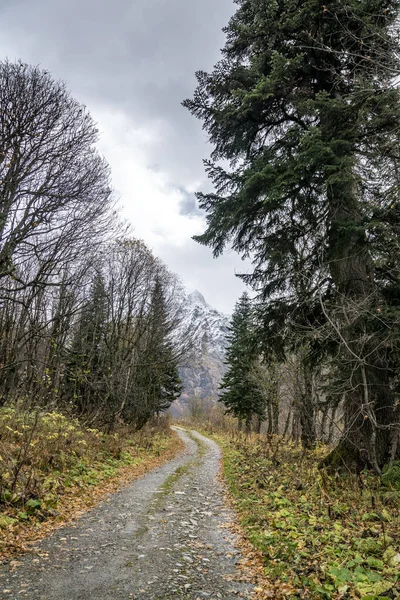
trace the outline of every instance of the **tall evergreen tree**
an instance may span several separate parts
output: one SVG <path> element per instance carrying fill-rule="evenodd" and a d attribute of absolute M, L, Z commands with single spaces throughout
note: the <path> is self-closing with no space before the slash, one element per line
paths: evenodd
<path fill-rule="evenodd" d="M 141 341 L 138 358 L 138 365 L 134 384 L 137 397 L 136 406 L 137 414 L 136 418 L 137 426 L 141 427 L 152 415 L 165 410 L 181 395 L 182 387 L 178 371 L 178 353 L 175 349 L 171 337 L 174 327 L 168 314 L 167 306 L 161 281 L 157 278 L 153 290 L 148 320 L 147 329 Z"/>
<path fill-rule="evenodd" d="M 300 305 L 314 296 L 322 303 L 324 313 L 337 335 L 342 364 L 341 377 L 347 380 L 345 411 L 346 428 L 339 455 L 365 459 L 377 469 L 398 451 L 398 409 L 395 391 L 396 371 L 391 330 L 393 310 L 399 311 L 399 278 L 388 251 L 398 238 L 400 218 L 398 197 L 399 137 L 398 121 L 400 116 L 399 91 L 392 81 L 399 68 L 399 52 L 395 32 L 400 9 L 398 0 L 236 0 L 239 7 L 225 30 L 227 37 L 222 59 L 211 74 L 199 72 L 195 98 L 184 103 L 195 116 L 201 118 L 215 148 L 206 166 L 216 192 L 199 195 L 200 206 L 208 212 L 208 228 L 197 240 L 212 247 L 218 256 L 227 244 L 254 258 L 255 272 L 247 278 L 269 302 L 279 298 L 283 307 L 290 301 Z M 230 169 L 222 167 L 221 160 L 229 161 Z M 348 318 L 356 310 L 358 318 Z"/>
<path fill-rule="evenodd" d="M 227 338 L 228 342 L 226 361 L 228 369 L 223 378 L 220 386 L 222 391 L 220 400 L 226 407 L 228 412 L 246 423 L 248 429 L 254 415 L 262 419 L 265 412 L 265 401 L 252 376 L 257 363 L 258 353 L 254 343 L 252 321 L 252 311 L 251 304 L 248 294 L 244 293 L 237 303 L 233 314 Z"/>
<path fill-rule="evenodd" d="M 79 413 L 88 416 L 97 414 L 104 403 L 106 398 L 106 351 L 104 338 L 107 325 L 107 300 L 104 279 L 100 272 L 94 275 L 87 301 L 82 310 L 79 320 L 76 325 L 66 363 L 65 392 L 67 400 L 73 404 Z"/>

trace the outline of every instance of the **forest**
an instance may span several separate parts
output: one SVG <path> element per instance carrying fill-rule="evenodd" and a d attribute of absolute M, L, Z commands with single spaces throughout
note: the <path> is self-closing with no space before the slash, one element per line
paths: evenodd
<path fill-rule="evenodd" d="M 66 410 L 93 426 L 101 426 L 111 432 L 119 422 L 130 423 L 139 429 L 155 414 L 167 409 L 181 391 L 177 363 L 188 345 L 183 340 L 180 282 L 143 242 L 132 237 L 127 226 L 118 218 L 110 182 L 109 168 L 96 149 L 97 131 L 88 111 L 71 97 L 64 84 L 54 81 L 47 72 L 21 63 L 2 62 L 0 66 L 0 100 L 1 122 L 0 143 L 1 221 L 0 406 L 17 404 L 26 409 Z"/>
<path fill-rule="evenodd" d="M 196 193 L 205 228 L 192 239 L 210 250 L 216 258 L 233 250 L 252 267 L 240 276 L 247 289 L 237 301 L 227 332 L 225 361 L 218 397 L 185 397 L 186 418 L 171 426 L 168 410 L 182 394 L 184 368 L 197 369 L 193 382 L 205 382 L 215 364 L 209 338 L 220 347 L 226 318 L 200 298 L 190 314 L 200 314 L 206 334 L 196 340 L 195 318 L 188 321 L 184 285 L 120 216 L 108 164 L 98 151 L 99 131 L 87 108 L 72 97 L 65 84 L 40 67 L 3 59 L 0 68 L 0 558 L 9 561 L 55 528 L 68 527 L 37 550 L 39 558 L 0 568 L 5 594 L 25 594 L 24 574 L 35 575 L 34 598 L 58 598 L 56 590 L 71 585 L 71 597 L 128 598 L 268 598 L 390 600 L 400 598 L 400 152 L 400 1 L 384 0 L 235 0 L 236 10 L 223 31 L 226 40 L 218 62 L 210 71 L 196 71 L 197 85 L 192 96 L 182 102 L 182 112 L 199 120 L 212 153 L 204 162 L 208 182 Z M 94 508 L 93 515 L 68 528 L 69 520 L 126 484 L 125 488 Z M 69 558 L 60 566 L 61 547 L 73 554 L 79 546 L 90 575 Z M 36 563 L 49 558 L 38 579 Z"/>
<path fill-rule="evenodd" d="M 224 448 L 224 475 L 250 545 L 245 547 L 260 581 L 256 590 L 260 598 L 360 598 L 367 600 L 399 598 L 400 405 L 399 370 L 400 281 L 399 122 L 400 115 L 399 74 L 399 2 L 337 0 L 323 4 L 314 0 L 303 2 L 238 0 L 238 8 L 224 30 L 226 41 L 221 58 L 211 72 L 199 71 L 194 95 L 183 104 L 201 122 L 213 148 L 205 166 L 214 189 L 198 193 L 199 205 L 207 213 L 207 229 L 194 239 L 213 250 L 215 257 L 232 247 L 253 266 L 242 278 L 251 290 L 239 298 L 229 327 L 226 372 L 222 380 L 220 399 L 231 422 L 218 411 L 199 422 Z"/>
<path fill-rule="evenodd" d="M 252 302 L 245 294 L 237 305 L 231 328 L 228 356 L 229 370 L 223 382 L 223 400 L 231 413 L 250 424 L 252 417 L 267 418 L 269 431 L 278 434 L 278 401 L 292 386 L 291 411 L 282 430 L 301 438 L 304 448 L 312 448 L 318 440 L 338 443 L 323 463 L 335 469 L 344 465 L 352 470 L 372 468 L 378 475 L 400 457 L 399 348 L 399 223 L 399 90 L 398 2 L 338 1 L 323 5 L 313 0 L 300 3 L 242 0 L 225 30 L 227 40 L 220 60 L 211 73 L 198 72 L 195 94 L 183 104 L 200 119 L 214 149 L 205 164 L 214 191 L 198 194 L 199 204 L 207 213 L 207 230 L 194 239 L 212 248 L 216 257 L 230 246 L 252 261 L 253 271 L 242 276 L 254 293 Z"/>
<path fill-rule="evenodd" d="M 18 62 L 0 62 L 0 200 L 1 204 L 0 245 L 0 508 L 0 529 L 12 534 L 10 543 L 5 537 L 0 543 L 0 553 L 15 546 L 20 530 L 31 519 L 44 520 L 62 512 L 60 501 L 66 495 L 65 509 L 68 514 L 69 499 L 79 497 L 79 490 L 118 475 L 119 469 L 143 460 L 151 466 L 161 451 L 167 457 L 174 442 L 164 426 L 136 435 L 150 421 L 165 412 L 182 390 L 178 366 L 190 347 L 191 336 L 183 322 L 182 284 L 142 241 L 134 238 L 128 225 L 118 216 L 108 165 L 96 149 L 97 128 L 87 109 L 72 98 L 64 83 L 54 80 L 47 71 Z"/>

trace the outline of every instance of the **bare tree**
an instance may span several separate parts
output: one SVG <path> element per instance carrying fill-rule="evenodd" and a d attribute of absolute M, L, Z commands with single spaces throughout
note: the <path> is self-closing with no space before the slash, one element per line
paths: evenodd
<path fill-rule="evenodd" d="M 66 239 L 70 249 L 74 247 L 76 252 L 82 251 L 80 245 L 70 242 L 85 239 L 94 241 L 100 225 L 104 228 L 106 222 L 100 220 L 110 210 L 111 192 L 107 163 L 98 155 L 94 145 L 97 140 L 97 132 L 94 122 L 84 107 L 72 98 L 63 83 L 54 81 L 47 72 L 20 62 L 16 63 L 5 61 L 0 66 L 0 279 L 9 276 L 20 281 L 21 285 L 33 283 L 22 279 L 21 265 L 34 254 L 43 261 L 49 255 L 58 255 L 57 268 L 62 268 L 66 258 L 63 254 Z M 42 271 L 37 271 L 35 281 L 42 281 Z"/>

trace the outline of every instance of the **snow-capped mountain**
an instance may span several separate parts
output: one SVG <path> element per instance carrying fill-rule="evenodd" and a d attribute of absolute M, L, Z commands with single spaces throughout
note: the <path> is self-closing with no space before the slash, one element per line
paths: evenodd
<path fill-rule="evenodd" d="M 188 295 L 187 302 L 188 316 L 194 329 L 197 329 L 196 340 L 196 345 L 200 351 L 206 350 L 212 356 L 224 361 L 226 346 L 226 336 L 228 332 L 229 318 L 210 306 L 205 300 L 202 294 L 197 290 Z"/>
<path fill-rule="evenodd" d="M 209 402 L 217 402 L 220 381 L 226 369 L 224 362 L 227 342 L 226 337 L 228 332 L 229 318 L 210 306 L 200 292 L 196 290 L 187 296 L 186 303 L 186 314 L 185 321 L 191 331 L 195 332 L 194 337 L 194 346 L 193 355 L 189 363 L 181 368 L 180 373 L 184 385 L 182 396 L 174 406 L 174 412 L 182 411 L 187 404 L 193 399 L 202 400 Z"/>

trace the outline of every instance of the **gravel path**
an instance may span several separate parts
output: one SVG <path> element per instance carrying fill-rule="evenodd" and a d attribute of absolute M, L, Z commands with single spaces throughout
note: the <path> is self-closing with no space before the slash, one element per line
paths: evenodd
<path fill-rule="evenodd" d="M 15 600 L 25 598 L 32 600 L 158 600 L 171 599 L 204 600 L 249 598 L 251 594 L 249 586 L 232 580 L 238 555 L 232 534 L 224 526 L 232 517 L 223 502 L 221 485 L 217 478 L 220 454 L 218 445 L 195 432 L 177 431 L 186 444 L 186 450 L 178 458 L 155 470 L 111 497 L 72 525 L 58 531 L 51 537 L 39 544 L 36 552 L 24 556 L 16 570 L 11 571 L 7 565 L 0 566 L 0 597 Z"/>

